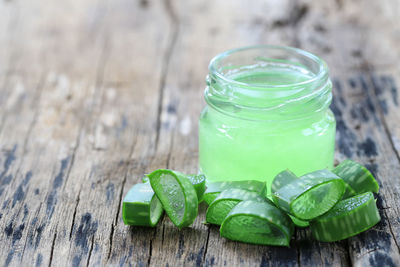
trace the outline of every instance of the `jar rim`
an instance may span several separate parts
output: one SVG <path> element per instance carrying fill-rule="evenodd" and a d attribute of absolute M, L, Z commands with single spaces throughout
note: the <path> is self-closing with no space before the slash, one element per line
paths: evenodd
<path fill-rule="evenodd" d="M 263 90 L 270 89 L 274 90 L 278 88 L 286 87 L 290 86 L 294 88 L 298 86 L 305 86 L 311 84 L 328 76 L 329 70 L 327 65 L 325 61 L 319 57 L 311 53 L 301 49 L 293 47 L 288 46 L 270 45 L 255 45 L 251 46 L 246 46 L 238 48 L 227 50 L 219 54 L 212 58 L 208 67 L 210 74 L 214 75 L 218 78 L 230 84 L 235 85 L 242 87 L 250 87 L 253 89 L 258 88 Z M 262 85 L 252 84 L 241 82 L 230 78 L 226 76 L 218 70 L 217 65 L 221 60 L 226 58 L 233 54 L 244 51 L 255 50 L 266 50 L 264 49 L 273 50 L 279 50 L 291 52 L 299 55 L 305 58 L 309 59 L 318 64 L 319 68 L 317 73 L 309 79 L 299 82 L 283 84 L 274 85 L 270 85 L 269 84 L 267 88 Z"/>

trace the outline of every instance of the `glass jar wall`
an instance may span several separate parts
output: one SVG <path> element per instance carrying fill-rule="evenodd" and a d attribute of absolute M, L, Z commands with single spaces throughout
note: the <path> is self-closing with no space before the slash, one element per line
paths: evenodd
<path fill-rule="evenodd" d="M 205 98 L 207 105 L 201 113 L 199 124 L 199 160 L 200 170 L 210 181 L 239 180 L 247 180 L 251 179 L 265 181 L 270 185 L 274 175 L 285 169 L 289 169 L 298 175 L 324 168 L 332 168 L 335 142 L 335 119 L 330 109 L 332 84 L 329 79 L 327 65 L 319 58 L 302 50 L 288 47 L 266 46 L 256 46 L 227 51 L 215 57 L 210 63 Z"/>

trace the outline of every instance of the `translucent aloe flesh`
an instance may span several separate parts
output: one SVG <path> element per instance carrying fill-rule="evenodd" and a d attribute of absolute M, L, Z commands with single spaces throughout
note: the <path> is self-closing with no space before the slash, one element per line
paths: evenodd
<path fill-rule="evenodd" d="M 203 175 L 202 174 L 198 175 L 193 174 L 187 176 L 188 178 L 191 182 L 197 194 L 197 195 L 199 202 L 202 198 L 204 194 L 206 187 L 206 177 Z"/>
<path fill-rule="evenodd" d="M 341 201 L 327 213 L 310 223 L 310 227 L 313 235 L 317 240 L 328 242 L 339 241 L 358 234 L 372 227 L 380 221 L 380 216 L 376 206 L 376 202 L 371 192 L 367 192 Z"/>
<path fill-rule="evenodd" d="M 293 223 L 298 227 L 303 228 L 310 226 L 309 225 L 309 223 L 310 222 L 299 219 L 292 215 L 288 214 Z"/>
<path fill-rule="evenodd" d="M 334 168 L 333 172 L 341 178 L 348 184 L 348 188 L 344 197 L 345 198 L 366 192 L 371 192 L 378 193 L 379 189 L 379 186 L 376 180 L 369 170 L 360 164 L 351 160 L 345 160 L 338 165 L 338 166 Z"/>
<path fill-rule="evenodd" d="M 198 200 L 196 191 L 190 180 L 184 174 L 171 170 L 161 169 L 155 171 L 148 175 L 151 186 L 161 202 L 164 209 L 171 220 L 177 227 L 186 227 L 193 223 L 198 213 Z"/>
<path fill-rule="evenodd" d="M 247 200 L 252 200 L 261 202 L 270 201 L 264 197 L 255 192 L 247 191 L 249 190 L 238 189 L 232 188 L 234 189 L 228 189 L 221 192 L 210 205 L 207 210 L 206 215 L 206 222 L 213 224 L 221 225 L 226 216 L 234 206 L 236 206 L 239 202 Z"/>
<path fill-rule="evenodd" d="M 249 243 L 264 245 L 289 246 L 290 240 L 294 230 L 293 224 L 288 216 L 269 202 L 250 201 L 243 201 L 236 205 L 228 214 L 222 224 L 220 230 L 221 236 L 232 240 Z"/>
<path fill-rule="evenodd" d="M 284 170 L 274 177 L 271 187 L 271 193 L 275 193 L 277 191 L 281 188 L 289 184 L 295 180 L 299 179 L 298 178 L 295 174 L 288 170 Z"/>
<path fill-rule="evenodd" d="M 199 175 L 193 174 L 189 174 L 191 175 L 187 175 L 187 177 L 191 182 L 195 189 L 199 200 L 201 200 L 205 191 L 206 187 L 206 178 L 204 175 L 200 174 Z M 149 181 L 149 179 L 147 175 L 145 175 L 142 179 L 142 183 L 148 183 Z"/>
<path fill-rule="evenodd" d="M 243 181 L 234 181 L 212 182 L 207 182 L 206 184 L 206 188 L 205 192 L 203 196 L 203 199 L 209 206 L 213 200 L 223 191 L 227 189 L 237 188 L 246 190 L 259 193 L 260 195 L 266 194 L 267 190 L 265 182 L 258 181 L 254 180 L 247 180 Z"/>
<path fill-rule="evenodd" d="M 345 184 L 342 179 L 337 176 L 333 173 L 327 170 L 320 170 L 305 175 L 282 187 L 272 195 L 275 203 L 278 207 L 301 220 L 311 220 L 323 214 L 332 208 L 343 196 L 345 189 Z"/>

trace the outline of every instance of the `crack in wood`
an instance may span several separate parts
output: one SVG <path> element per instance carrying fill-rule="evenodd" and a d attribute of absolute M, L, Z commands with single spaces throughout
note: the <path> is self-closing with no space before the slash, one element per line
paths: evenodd
<path fill-rule="evenodd" d="M 163 246 L 165 238 L 164 232 L 165 234 L 165 220 L 163 220 L 162 228 L 161 243 Z M 153 234 L 153 238 L 155 238 L 156 232 Z"/>
<path fill-rule="evenodd" d="M 375 106 L 377 106 L 379 119 L 381 121 L 385 131 L 385 133 L 392 149 L 400 165 L 400 155 L 393 141 L 392 135 L 390 131 L 389 127 L 385 118 L 384 111 L 382 108 L 381 104 L 377 102 L 378 97 L 377 86 L 372 82 L 372 86 L 373 90 L 371 90 L 372 92 Z M 371 80 L 373 79 L 373 73 L 371 72 L 370 71 L 369 76 Z"/>
<path fill-rule="evenodd" d="M 159 96 L 157 106 L 156 132 L 155 143 L 155 152 L 158 146 L 160 136 L 161 126 L 161 118 L 163 103 L 164 94 L 166 85 L 166 81 L 171 57 L 177 41 L 179 33 L 179 19 L 176 13 L 170 0 L 165 0 L 163 3 L 171 25 L 170 41 L 167 46 L 166 50 L 164 54 L 162 63 L 159 90 Z"/>
<path fill-rule="evenodd" d="M 50 267 L 52 263 L 54 250 L 56 237 L 57 237 L 57 230 L 55 230 L 55 231 L 52 241 L 50 252 L 49 264 L 47 265 Z"/>
<path fill-rule="evenodd" d="M 110 259 L 112 251 L 113 241 L 114 234 L 115 228 L 117 225 L 120 217 L 120 213 L 123 196 L 123 193 L 127 179 L 128 175 L 129 168 L 128 167 L 128 163 L 127 165 L 126 163 L 124 172 L 125 174 L 122 182 L 118 200 L 118 207 L 116 215 L 113 224 L 111 225 L 111 229 L 109 237 L 109 248 L 107 257 L 107 261 Z M 129 153 L 128 152 L 127 163 L 130 160 L 135 150 L 137 138 L 132 138 L 134 141 L 131 146 Z M 134 135 L 137 136 L 137 133 Z"/>
<path fill-rule="evenodd" d="M 153 234 L 149 241 L 149 254 L 147 262 L 148 265 L 146 266 L 150 266 L 150 262 L 151 262 L 153 246 L 152 245 L 157 233 L 157 229 L 154 229 Z M 162 236 L 161 245 L 163 245 L 164 239 L 164 235 L 165 225 L 164 220 L 165 222 L 165 217 L 163 218 L 162 227 Z"/>
<path fill-rule="evenodd" d="M 147 263 L 147 266 L 150 266 L 152 255 L 152 245 L 153 239 L 154 238 L 150 239 L 149 244 L 149 255 Z"/>
<path fill-rule="evenodd" d="M 346 262 L 347 267 L 348 266 L 352 266 L 352 260 L 350 256 L 350 246 L 348 242 L 348 240 L 347 238 L 344 242 L 343 240 L 343 247 L 338 247 L 338 251 L 339 250 L 344 254 L 344 258 L 343 258 Z"/>
<path fill-rule="evenodd" d="M 321 254 L 321 246 L 319 245 L 317 245 L 319 258 L 320 259 L 320 263 L 319 266 L 322 266 L 324 263 L 324 261 Z"/>
<path fill-rule="evenodd" d="M 94 235 L 92 235 L 90 248 L 89 249 L 87 261 L 86 266 L 88 267 L 90 263 L 90 259 L 92 254 L 94 243 Z"/>
<path fill-rule="evenodd" d="M 78 194 L 78 196 L 76 200 L 76 205 L 75 205 L 73 214 L 72 223 L 70 229 L 70 233 L 69 238 L 70 242 L 72 239 L 73 227 L 74 229 L 75 221 L 76 217 L 77 209 L 78 206 L 80 201 L 80 198 L 81 188 Z"/>
<path fill-rule="evenodd" d="M 27 241 L 28 243 L 28 238 L 25 238 L 24 243 L 24 244 L 21 254 L 20 258 L 22 262 L 22 260 L 25 252 Z"/>
<path fill-rule="evenodd" d="M 202 259 L 202 264 L 205 265 L 206 265 L 205 262 L 208 249 L 209 238 L 210 234 L 210 227 L 208 227 L 207 232 L 207 236 L 205 244 L 205 247 Z"/>
<path fill-rule="evenodd" d="M 298 267 L 301 267 L 301 251 L 296 243 L 297 260 Z M 298 235 L 299 237 L 298 230 L 296 227 L 293 235 L 297 240 Z"/>
<path fill-rule="evenodd" d="M 128 174 L 128 164 L 126 164 L 124 172 L 125 173 L 124 178 L 122 182 L 121 188 L 119 196 L 119 203 L 116 216 L 114 222 L 114 226 L 116 226 L 120 215 L 121 206 L 123 197 L 123 191 L 127 180 Z M 133 138 L 134 141 L 131 146 L 129 153 L 128 152 L 127 163 L 130 160 L 135 150 L 137 138 Z M 134 135 L 137 136 L 137 134 Z"/>
<path fill-rule="evenodd" d="M 342 254 L 345 256 L 342 256 L 343 261 L 345 262 L 345 266 L 352 266 L 352 262 L 350 256 L 349 250 L 350 250 L 348 243 L 346 242 L 343 247 L 338 247 L 337 249 L 342 252 Z"/>
<path fill-rule="evenodd" d="M 115 231 L 114 228 L 115 228 L 114 224 L 111 224 L 111 228 L 109 238 L 109 248 L 107 258 L 107 262 L 111 257 L 113 243 L 112 239 L 113 241 L 114 231 Z"/>
<path fill-rule="evenodd" d="M 385 215 L 387 223 L 388 221 L 389 230 L 393 238 L 395 244 L 400 254 L 400 247 L 397 240 L 392 228 L 392 226 L 389 218 L 386 212 L 386 210 L 383 210 L 383 211 Z"/>

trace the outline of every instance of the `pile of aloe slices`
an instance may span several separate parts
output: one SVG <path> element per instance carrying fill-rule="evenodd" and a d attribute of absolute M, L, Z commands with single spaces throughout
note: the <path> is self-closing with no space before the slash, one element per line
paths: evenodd
<path fill-rule="evenodd" d="M 153 172 L 144 177 L 142 183 L 134 185 L 125 196 L 122 209 L 122 216 L 125 224 L 139 226 L 155 226 L 160 219 L 164 210 L 175 225 L 180 228 L 192 225 L 198 214 L 198 204 L 203 201 L 209 205 L 206 214 L 206 223 L 220 225 L 220 233 L 222 237 L 242 242 L 265 245 L 288 246 L 294 231 L 294 227 L 309 227 L 314 238 L 320 241 L 331 242 L 345 239 L 358 234 L 372 227 L 380 221 L 380 217 L 376 204 L 373 193 L 378 193 L 379 187 L 377 182 L 371 173 L 363 166 L 351 160 L 345 160 L 331 171 L 327 170 L 318 170 L 299 177 L 288 170 L 284 170 L 275 177 L 269 190 L 264 182 L 252 180 L 243 181 L 207 182 L 204 175 L 186 175 L 176 171 L 161 169 Z"/>

